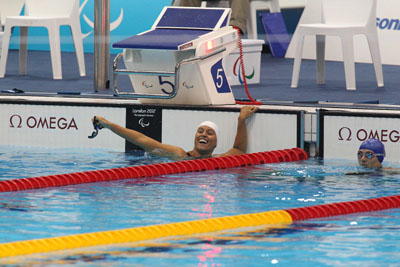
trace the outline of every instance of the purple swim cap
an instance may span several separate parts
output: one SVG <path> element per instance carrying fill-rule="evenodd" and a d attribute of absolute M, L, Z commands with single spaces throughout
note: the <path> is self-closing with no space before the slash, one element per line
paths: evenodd
<path fill-rule="evenodd" d="M 386 155 L 384 146 L 382 142 L 377 139 L 373 138 L 369 138 L 371 139 L 368 139 L 361 144 L 359 149 L 365 149 L 373 151 L 380 163 L 382 163 L 383 160 L 385 156 Z"/>

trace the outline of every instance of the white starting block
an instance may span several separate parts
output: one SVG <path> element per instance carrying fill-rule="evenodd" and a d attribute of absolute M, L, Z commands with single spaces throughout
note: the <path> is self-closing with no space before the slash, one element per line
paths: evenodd
<path fill-rule="evenodd" d="M 228 25 L 231 12 L 230 8 L 201 8 L 179 7 L 165 7 L 150 30 L 113 44 L 113 48 L 122 48 L 123 52 L 115 58 L 113 67 L 114 79 L 114 91 L 116 95 L 138 98 L 141 103 L 200 105 L 213 105 L 236 104 L 222 64 L 222 59 L 238 47 L 238 32 Z M 122 92 L 118 87 L 118 78 L 119 74 L 129 74 L 134 92 Z M 118 61 L 123 58 L 126 69 L 118 69 Z"/>

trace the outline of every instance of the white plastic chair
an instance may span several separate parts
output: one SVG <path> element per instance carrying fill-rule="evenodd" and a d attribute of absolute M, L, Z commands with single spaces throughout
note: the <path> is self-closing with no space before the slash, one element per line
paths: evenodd
<path fill-rule="evenodd" d="M 86 76 L 85 67 L 83 46 L 79 14 L 79 0 L 25 0 L 25 16 L 15 16 L 6 18 L 2 48 L 0 62 L 0 78 L 3 78 L 5 74 L 8 51 L 12 27 L 20 26 L 20 43 L 19 62 L 20 74 L 26 74 L 27 43 L 28 37 L 28 27 L 45 27 L 48 29 L 53 75 L 53 79 L 62 79 L 61 51 L 60 44 L 60 25 L 66 25 L 70 26 L 79 67 L 80 76 Z"/>
<path fill-rule="evenodd" d="M 7 16 L 17 16 L 21 13 L 25 0 L 0 0 L 0 52 L 1 50 L 1 41 L 3 37 L 4 32 L 3 31 L 5 23 L 5 20 Z"/>
<path fill-rule="evenodd" d="M 7 16 L 17 16 L 21 13 L 25 0 L 0 0 L 0 22 L 2 27 L 4 27 L 5 23 L 5 20 Z"/>
<path fill-rule="evenodd" d="M 298 35 L 296 43 L 294 63 L 291 88 L 297 88 L 298 84 L 303 49 L 304 37 L 307 35 L 316 35 L 316 53 L 317 75 L 317 84 L 325 84 L 325 40 L 326 36 L 338 36 L 341 38 L 347 90 L 356 90 L 354 58 L 354 35 L 364 34 L 367 38 L 371 55 L 372 61 L 374 65 L 378 88 L 384 86 L 381 60 L 376 23 L 376 12 L 377 0 L 312 0 L 318 2 L 320 13 L 322 13 L 315 17 L 319 17 L 320 21 L 309 24 L 299 24 L 296 30 Z"/>

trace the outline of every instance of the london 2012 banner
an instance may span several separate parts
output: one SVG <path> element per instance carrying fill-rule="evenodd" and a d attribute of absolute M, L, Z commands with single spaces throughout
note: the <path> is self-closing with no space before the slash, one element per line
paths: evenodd
<path fill-rule="evenodd" d="M 377 10 L 376 25 L 378 32 L 382 63 L 390 65 L 400 65 L 400 54 L 397 47 L 400 42 L 400 1 L 396 0 L 377 0 Z M 354 37 L 355 62 L 370 63 L 372 62 L 366 37 L 363 35 L 359 35 Z M 339 37 L 333 36 L 328 36 L 326 40 L 326 60 L 337 61 L 342 61 L 343 57 L 341 43 Z M 317 5 L 317 1 L 310 0 L 304 10 L 299 23 L 309 23 L 315 20 Z M 307 36 L 304 43 L 303 58 L 306 59 L 316 59 L 315 36 Z M 286 54 L 286 58 L 294 58 L 294 46 L 297 36 L 295 31 Z"/>

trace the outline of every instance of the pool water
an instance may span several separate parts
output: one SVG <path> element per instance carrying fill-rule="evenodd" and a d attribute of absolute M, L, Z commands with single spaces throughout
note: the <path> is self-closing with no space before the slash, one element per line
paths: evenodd
<path fill-rule="evenodd" d="M 5 193 L 0 193 L 0 243 L 15 241 L 111 230 L 184 221 L 299 207 L 396 195 L 400 186 L 400 175 L 371 172 L 361 169 L 352 161 L 307 160 L 302 162 L 271 164 L 221 170 L 87 184 Z M 364 213 L 298 222 L 286 227 L 234 231 L 223 234 L 210 234 L 193 237 L 146 242 L 138 244 L 121 244 L 5 259 L 0 262 L 7 265 L 74 266 L 196 266 L 263 266 L 268 265 L 291 266 L 396 266 L 400 260 L 400 249 L 397 244 L 400 240 L 400 214 L 398 209 Z M 0 146 L 0 180 L 157 163 L 169 161 L 161 158 L 145 157 L 140 153 L 119 153 L 101 150 L 66 150 L 40 149 Z M 365 172 L 361 175 L 344 175 L 345 172 Z"/>

